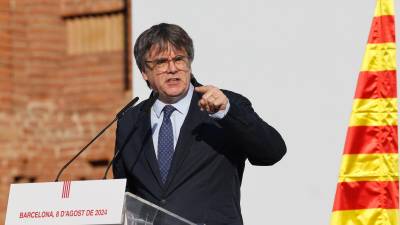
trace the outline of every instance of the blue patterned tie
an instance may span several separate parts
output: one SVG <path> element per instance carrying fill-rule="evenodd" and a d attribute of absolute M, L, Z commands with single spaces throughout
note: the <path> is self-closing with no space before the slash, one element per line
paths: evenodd
<path fill-rule="evenodd" d="M 159 131 L 158 142 L 158 160 L 162 182 L 165 183 L 170 167 L 174 151 L 174 143 L 173 130 L 170 117 L 175 109 L 172 105 L 166 105 L 163 109 L 164 115 L 162 124 Z"/>

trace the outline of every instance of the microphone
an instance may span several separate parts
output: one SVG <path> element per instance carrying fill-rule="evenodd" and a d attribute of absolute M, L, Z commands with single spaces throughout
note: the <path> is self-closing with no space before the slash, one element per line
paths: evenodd
<path fill-rule="evenodd" d="M 129 108 L 135 104 L 139 99 L 139 97 L 136 97 L 130 101 L 126 106 L 117 113 L 116 118 L 119 119 L 123 117 L 128 108 Z"/>
<path fill-rule="evenodd" d="M 125 107 L 116 114 L 116 116 L 112 122 L 111 122 L 96 135 L 89 143 L 85 146 L 70 160 L 62 167 L 57 176 L 55 180 L 55 182 L 57 182 L 62 173 L 78 156 L 82 153 L 99 137 L 117 120 L 123 117 L 126 111 L 138 101 L 139 99 L 140 98 L 136 97 L 128 103 Z"/>
<path fill-rule="evenodd" d="M 158 98 L 159 96 L 158 92 L 152 92 L 148 100 L 141 110 L 141 114 L 139 119 L 136 121 L 143 121 L 145 116 L 147 115 L 146 113 L 148 112 L 154 103 Z M 102 179 L 107 179 L 107 175 L 110 168 L 113 163 L 117 157 L 121 154 L 121 150 L 119 149 L 117 149 L 112 159 L 108 165 L 105 171 L 104 175 Z M 136 123 L 134 127 L 128 136 L 129 137 L 131 137 L 135 132 L 138 127 L 138 123 Z"/>

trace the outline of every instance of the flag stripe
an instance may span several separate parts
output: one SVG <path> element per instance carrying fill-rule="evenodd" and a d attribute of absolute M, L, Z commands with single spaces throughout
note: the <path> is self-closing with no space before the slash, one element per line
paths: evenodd
<path fill-rule="evenodd" d="M 69 198 L 70 191 L 70 187 L 71 181 L 67 181 L 67 185 L 66 198 Z"/>
<path fill-rule="evenodd" d="M 398 154 L 393 153 L 391 154 L 347 154 L 343 155 L 342 162 L 340 170 L 339 179 L 340 182 L 358 181 L 391 181 L 398 180 Z"/>
<path fill-rule="evenodd" d="M 358 84 L 356 89 L 355 98 L 397 98 L 397 85 L 396 73 L 395 69 L 390 71 L 380 71 L 370 72 L 368 71 L 360 72 L 358 80 Z"/>
<path fill-rule="evenodd" d="M 64 197 L 64 193 L 65 183 L 63 182 L 62 196 L 63 199 Z"/>
<path fill-rule="evenodd" d="M 395 15 L 394 5 L 394 1 L 392 0 L 379 0 L 378 3 L 378 4 L 375 10 L 375 17 L 389 15 Z"/>
<path fill-rule="evenodd" d="M 369 112 L 365 113 L 352 113 L 350 120 L 349 126 L 397 126 L 397 112 L 387 113 L 378 113 Z"/>
<path fill-rule="evenodd" d="M 397 126 L 358 126 L 354 127 L 349 127 L 347 131 L 347 135 L 344 150 L 344 154 L 358 154 L 389 153 L 397 153 L 398 145 L 398 131 Z"/>
<path fill-rule="evenodd" d="M 374 209 L 353 210 L 339 211 L 333 211 L 330 225 L 393 225 L 398 224 L 399 216 L 398 209 L 385 209 L 378 208 Z"/>
<path fill-rule="evenodd" d="M 62 198 L 65 198 L 66 196 L 66 181 L 64 181 L 63 184 Z"/>
<path fill-rule="evenodd" d="M 354 99 L 353 104 L 352 112 L 355 113 L 386 113 L 397 112 L 397 98 L 380 98 L 376 99 Z"/>
<path fill-rule="evenodd" d="M 378 208 L 382 208 L 391 209 L 398 208 L 399 204 L 398 197 L 399 185 L 398 181 L 377 182 L 375 181 L 361 181 L 359 182 L 338 182 L 337 187 L 336 194 L 334 204 L 333 211 L 342 210 L 353 210 L 357 209 Z"/>
<path fill-rule="evenodd" d="M 395 42 L 395 29 L 394 20 L 395 22 L 394 16 L 390 15 L 388 16 L 384 16 L 374 17 L 373 20 L 368 40 L 368 43 L 380 43 Z"/>
<path fill-rule="evenodd" d="M 395 43 L 383 43 L 379 44 L 367 44 L 363 62 L 362 61 L 361 71 L 380 71 L 395 70 L 396 68 L 396 48 Z"/>
<path fill-rule="evenodd" d="M 68 193 L 68 197 L 70 197 L 71 189 L 71 187 L 72 181 L 69 181 L 69 188 Z"/>

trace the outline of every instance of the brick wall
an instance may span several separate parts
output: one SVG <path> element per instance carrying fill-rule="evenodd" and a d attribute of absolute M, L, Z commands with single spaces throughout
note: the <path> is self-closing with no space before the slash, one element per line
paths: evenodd
<path fill-rule="evenodd" d="M 14 131 L 13 129 L 11 119 L 13 114 L 12 111 L 12 91 L 13 87 L 12 74 L 12 47 L 10 27 L 11 18 L 10 11 L 10 2 L 7 0 L 0 0 L 0 154 L 2 155 L 0 158 L 0 210 L 3 214 L 0 215 L 0 221 L 4 222 L 4 213 L 6 206 L 8 191 L 8 185 L 10 180 L 8 174 L 12 172 L 13 168 L 8 165 L 16 166 L 16 163 L 11 159 L 13 144 L 9 141 L 13 136 Z M 7 162 L 3 159 L 7 157 Z"/>
<path fill-rule="evenodd" d="M 11 183 L 52 181 L 63 164 L 92 138 L 98 131 L 112 120 L 115 114 L 131 97 L 131 90 L 126 89 L 125 68 L 126 63 L 124 50 L 103 51 L 72 55 L 67 53 L 66 18 L 96 13 L 96 15 L 121 10 L 125 7 L 122 0 L 0 0 L 0 221 L 4 221 L 9 187 Z M 104 136 L 65 171 L 61 179 L 91 179 L 100 178 L 104 170 L 104 163 L 112 157 L 114 145 L 114 125 Z"/>

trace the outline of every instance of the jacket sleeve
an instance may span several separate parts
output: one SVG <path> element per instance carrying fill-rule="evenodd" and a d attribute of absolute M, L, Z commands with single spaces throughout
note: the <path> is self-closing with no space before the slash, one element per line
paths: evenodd
<path fill-rule="evenodd" d="M 235 144 L 238 145 L 239 149 L 243 149 L 244 153 L 252 165 L 272 165 L 279 161 L 286 154 L 286 146 L 284 141 L 280 134 L 271 126 L 261 119 L 253 109 L 249 100 L 241 95 L 228 91 L 224 91 L 228 98 L 230 103 L 230 109 L 224 118 L 218 121 L 224 129 L 227 129 Z"/>

